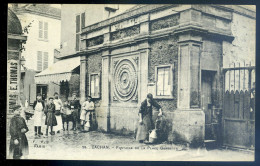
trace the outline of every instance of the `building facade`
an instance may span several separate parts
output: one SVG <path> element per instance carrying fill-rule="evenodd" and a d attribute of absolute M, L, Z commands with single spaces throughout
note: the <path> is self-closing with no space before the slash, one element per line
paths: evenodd
<path fill-rule="evenodd" d="M 24 100 L 27 100 L 31 105 L 36 98 L 36 93 L 41 93 L 44 100 L 48 96 L 52 96 L 56 90 L 59 92 L 59 86 L 55 84 L 51 83 L 47 84 L 36 83 L 34 79 L 34 75 L 46 69 L 54 63 L 54 49 L 60 48 L 60 31 L 61 27 L 60 14 L 60 9 L 51 6 L 47 4 L 13 4 L 12 9 L 16 13 L 18 17 L 21 21 L 22 27 L 25 28 L 25 32 L 28 36 L 28 40 L 24 46 L 25 50 L 24 48 L 22 55 L 25 59 L 25 64 L 22 73 L 22 82 L 21 89 L 24 95 Z"/>
<path fill-rule="evenodd" d="M 73 40 L 69 41 L 70 37 L 62 35 L 61 59 L 71 59 L 80 57 L 80 65 L 78 69 L 80 101 L 84 101 L 87 95 L 94 97 L 98 125 L 100 130 L 124 134 L 134 134 L 138 124 L 138 113 L 141 102 L 146 98 L 147 93 L 152 93 L 156 101 L 161 105 L 167 121 L 167 130 L 166 134 L 167 140 L 175 142 L 182 141 L 189 143 L 203 142 L 205 140 L 217 139 L 218 135 L 213 129 L 216 125 L 221 125 L 221 121 L 217 120 L 212 114 L 222 109 L 223 105 L 223 67 L 232 62 L 238 62 L 237 55 L 245 59 L 244 53 L 248 55 L 254 64 L 255 46 L 253 39 L 255 34 L 255 12 L 239 6 L 227 5 L 138 5 L 122 13 L 90 25 L 86 24 L 87 20 L 80 21 L 81 16 L 86 17 L 87 13 L 75 15 L 64 12 L 65 17 L 71 21 L 73 16 L 78 23 L 74 29 Z M 68 31 L 73 28 L 69 28 L 62 31 Z M 94 17 L 96 12 L 91 12 Z"/>
<path fill-rule="evenodd" d="M 8 31 L 7 37 L 8 41 L 7 60 L 7 109 L 7 115 L 12 114 L 14 110 L 13 109 L 14 106 L 20 104 L 21 90 L 20 83 L 19 83 L 21 79 L 21 65 L 22 67 L 21 59 L 22 45 L 26 42 L 27 38 L 23 33 L 23 31 L 20 20 L 18 18 L 14 12 L 10 9 L 8 9 L 8 28 L 7 33 Z"/>

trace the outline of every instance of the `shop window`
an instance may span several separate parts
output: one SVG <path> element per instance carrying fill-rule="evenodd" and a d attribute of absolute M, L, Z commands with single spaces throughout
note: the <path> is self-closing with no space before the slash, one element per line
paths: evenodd
<path fill-rule="evenodd" d="M 94 73 L 96 74 L 90 74 L 89 77 L 89 95 L 93 98 L 100 98 L 100 74 L 98 73 Z"/>
<path fill-rule="evenodd" d="M 173 81 L 172 80 L 173 78 L 172 65 L 164 65 L 162 66 L 157 66 L 155 67 L 156 83 L 156 96 L 154 97 L 161 98 L 172 98 L 172 86 Z"/>
<path fill-rule="evenodd" d="M 39 39 L 44 40 L 48 40 L 48 22 L 39 21 Z"/>
<path fill-rule="evenodd" d="M 48 63 L 49 57 L 48 52 L 37 51 L 37 71 L 41 71 L 46 69 L 47 67 L 48 69 Z"/>

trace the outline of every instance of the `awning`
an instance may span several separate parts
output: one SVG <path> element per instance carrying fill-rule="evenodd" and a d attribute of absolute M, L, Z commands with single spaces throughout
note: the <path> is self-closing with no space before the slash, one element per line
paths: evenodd
<path fill-rule="evenodd" d="M 47 83 L 54 82 L 58 83 L 62 81 L 69 81 L 71 77 L 72 73 L 72 71 L 80 65 L 80 57 L 73 57 L 75 58 L 70 58 L 58 61 L 48 68 L 44 70 L 40 73 L 36 75 L 35 76 L 35 83 L 45 84 Z"/>

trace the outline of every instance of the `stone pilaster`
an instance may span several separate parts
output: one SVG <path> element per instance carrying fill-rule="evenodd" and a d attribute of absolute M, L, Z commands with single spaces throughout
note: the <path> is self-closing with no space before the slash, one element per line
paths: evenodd
<path fill-rule="evenodd" d="M 85 101 L 86 97 L 86 91 L 87 79 L 86 81 L 87 75 L 87 64 L 88 66 L 87 62 L 87 58 L 86 55 L 82 55 L 80 58 L 80 100 L 81 104 Z"/>

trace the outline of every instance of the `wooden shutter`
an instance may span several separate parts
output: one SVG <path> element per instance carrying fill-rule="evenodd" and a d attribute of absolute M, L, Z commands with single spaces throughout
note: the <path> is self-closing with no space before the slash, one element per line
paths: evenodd
<path fill-rule="evenodd" d="M 47 67 L 48 69 L 48 52 L 44 52 L 43 63 L 43 69 L 44 71 Z"/>
<path fill-rule="evenodd" d="M 81 16 L 81 29 L 85 27 L 85 13 L 82 13 Z"/>
<path fill-rule="evenodd" d="M 37 51 L 37 70 L 40 71 L 42 70 L 42 52 L 41 51 Z"/>
<path fill-rule="evenodd" d="M 80 15 L 77 15 L 76 18 L 76 33 L 80 32 Z"/>
<path fill-rule="evenodd" d="M 80 35 L 78 34 L 76 34 L 76 51 L 79 51 L 80 41 Z"/>
<path fill-rule="evenodd" d="M 39 21 L 39 38 L 43 38 L 43 22 L 41 21 Z"/>
<path fill-rule="evenodd" d="M 48 39 L 48 22 L 44 22 L 44 39 Z"/>

